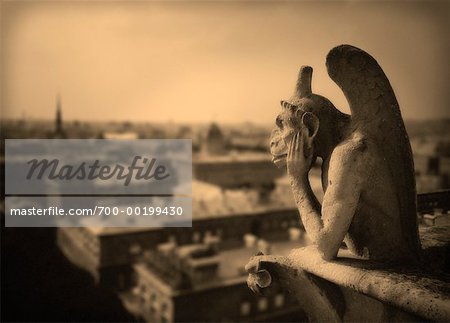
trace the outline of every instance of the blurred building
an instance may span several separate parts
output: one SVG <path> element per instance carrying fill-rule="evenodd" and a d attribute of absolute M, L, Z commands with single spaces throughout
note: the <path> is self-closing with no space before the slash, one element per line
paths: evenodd
<path fill-rule="evenodd" d="M 209 129 L 202 145 L 201 153 L 194 156 L 193 163 L 193 172 L 194 176 L 197 180 L 216 185 L 224 189 L 249 188 L 255 188 L 259 190 L 262 198 L 275 187 L 275 180 L 284 175 L 284 171 L 274 167 L 269 154 L 260 152 L 248 151 L 243 152 L 233 151 L 227 151 L 227 140 L 220 129 L 217 124 L 212 124 Z"/>
<path fill-rule="evenodd" d="M 276 179 L 284 176 L 284 171 L 274 167 L 270 157 L 266 154 L 260 153 L 249 152 L 247 153 L 238 153 L 219 156 L 213 156 L 205 155 L 194 157 L 193 166 L 194 177 L 201 181 L 209 183 L 225 188 L 253 188 L 274 189 Z"/>
<path fill-rule="evenodd" d="M 208 129 L 202 144 L 202 153 L 209 155 L 225 155 L 227 152 L 227 142 L 225 137 L 221 129 L 216 123 L 212 123 Z"/>
<path fill-rule="evenodd" d="M 441 140 L 434 138 L 430 138 L 426 139 L 422 138 L 411 140 L 411 144 L 413 152 L 415 172 L 416 174 L 417 192 L 421 193 L 433 191 L 450 187 L 450 142 L 445 140 Z"/>
<path fill-rule="evenodd" d="M 151 322 L 194 321 L 280 321 L 303 317 L 297 304 L 287 296 L 280 292 L 270 297 L 259 299 L 253 296 L 246 285 L 246 274 L 243 267 L 249 257 L 258 251 L 286 253 L 295 246 L 301 246 L 304 242 L 297 211 L 292 205 L 291 196 L 281 198 L 275 195 L 269 204 L 260 204 L 256 190 L 224 190 L 207 183 L 195 182 L 193 186 L 193 219 L 192 228 L 102 228 L 86 227 L 57 229 L 57 244 L 69 260 L 91 273 L 98 285 L 118 290 L 127 309 L 138 318 Z"/>
<path fill-rule="evenodd" d="M 442 190 L 434 192 L 431 193 L 419 194 L 417 200 L 417 208 L 419 224 L 422 226 L 435 226 L 450 225 L 450 218 L 449 214 L 450 208 L 450 190 Z"/>
<path fill-rule="evenodd" d="M 225 321 L 238 322 L 261 321 L 277 322 L 306 320 L 305 316 L 294 299 L 280 290 L 276 290 L 271 295 L 263 297 L 255 297 L 249 289 L 246 283 L 247 275 L 244 269 L 244 265 L 251 256 L 255 254 L 258 248 L 254 246 L 250 246 L 221 251 L 214 245 L 216 239 L 212 238 L 212 242 L 179 246 L 169 243 L 159 245 L 156 251 L 150 252 L 143 257 L 143 261 L 134 266 L 136 277 L 136 286 L 131 293 L 123 296 L 126 306 L 138 317 L 150 322 L 188 322 Z M 286 254 L 290 249 L 299 245 L 297 241 L 277 242 L 270 246 L 264 241 L 260 239 L 260 244 L 266 244 L 265 248 L 270 248 L 277 254 Z"/>
<path fill-rule="evenodd" d="M 154 250 L 158 245 L 169 241 L 174 243 L 178 246 L 200 243 L 207 237 L 213 236 L 218 238 L 217 247 L 221 250 L 227 250 L 244 246 L 244 238 L 246 234 L 252 234 L 260 239 L 264 239 L 268 241 L 285 241 L 289 239 L 289 228 L 300 228 L 298 212 L 289 202 L 280 200 L 269 205 L 261 205 L 255 197 L 255 192 L 224 192 L 207 184 L 195 183 L 194 188 L 192 228 L 181 227 L 163 228 L 129 227 L 130 228 L 98 227 L 57 228 L 57 244 L 64 254 L 74 263 L 88 271 L 99 284 L 115 289 L 122 290 L 130 287 L 132 283 L 132 266 L 145 251 Z M 285 200 L 291 197 L 287 196 Z"/>

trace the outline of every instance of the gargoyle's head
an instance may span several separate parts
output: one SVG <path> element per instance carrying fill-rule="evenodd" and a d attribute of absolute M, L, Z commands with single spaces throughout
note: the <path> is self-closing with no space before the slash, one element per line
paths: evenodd
<path fill-rule="evenodd" d="M 321 96 L 312 93 L 311 88 L 312 68 L 308 66 L 303 66 L 300 70 L 295 92 L 292 98 L 288 101 L 281 101 L 281 110 L 275 120 L 276 127 L 272 131 L 270 139 L 270 151 L 272 155 L 272 161 L 279 167 L 284 167 L 286 163 L 286 158 L 288 153 L 288 149 L 293 137 L 296 132 L 306 132 L 309 142 L 313 142 L 315 149 L 317 144 L 315 138 L 321 136 L 319 129 L 319 125 L 328 125 L 329 121 L 339 112 L 329 100 Z"/>

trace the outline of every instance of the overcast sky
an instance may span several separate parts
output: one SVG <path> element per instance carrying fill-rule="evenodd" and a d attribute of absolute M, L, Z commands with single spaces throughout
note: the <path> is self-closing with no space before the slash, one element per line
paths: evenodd
<path fill-rule="evenodd" d="M 449 39 L 450 2 L 329 2 L 319 3 L 297 2 L 97 2 L 2 2 L 1 6 L 2 24 L 2 109 L 6 117 L 54 118 L 56 93 L 61 92 L 64 119 L 73 120 L 108 120 L 198 122 L 228 122 L 251 121 L 259 123 L 271 123 L 279 107 L 279 101 L 290 97 L 300 65 L 310 65 L 314 68 L 313 91 L 328 97 L 343 111 L 348 112 L 347 104 L 342 93 L 326 74 L 325 55 L 334 46 L 346 43 L 365 49 L 376 58 L 393 84 L 404 117 L 417 119 L 443 117 L 450 117 L 450 93 Z"/>

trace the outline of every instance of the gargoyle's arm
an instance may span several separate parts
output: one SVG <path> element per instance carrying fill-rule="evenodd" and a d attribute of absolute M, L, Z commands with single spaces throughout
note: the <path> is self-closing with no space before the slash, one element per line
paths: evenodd
<path fill-rule="evenodd" d="M 306 231 L 319 251 L 322 255 L 324 259 L 331 259 L 336 256 L 338 251 L 351 223 L 356 210 L 362 189 L 362 183 L 367 172 L 362 168 L 369 166 L 364 164 L 365 154 L 359 149 L 346 150 L 341 148 L 337 148 L 332 157 L 330 163 L 328 187 L 323 198 L 323 205 L 321 206 L 314 194 L 311 188 L 307 175 L 291 179 L 292 188 L 302 221 Z"/>

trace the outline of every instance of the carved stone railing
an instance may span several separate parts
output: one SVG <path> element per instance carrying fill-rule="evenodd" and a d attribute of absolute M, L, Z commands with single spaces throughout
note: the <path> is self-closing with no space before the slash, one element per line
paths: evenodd
<path fill-rule="evenodd" d="M 330 261 L 323 260 L 311 245 L 310 247 L 295 249 L 287 256 L 258 255 L 250 259 L 245 269 L 249 272 L 248 285 L 253 290 L 262 294 L 270 293 L 270 284 L 279 284 L 296 298 L 311 321 L 339 322 L 344 321 L 421 321 L 425 320 L 438 321 L 450 321 L 450 277 L 441 271 L 430 272 L 427 265 L 414 268 L 392 267 L 353 257 L 345 250 L 341 250 L 336 260 Z M 447 257 L 450 237 L 450 227 L 432 228 L 423 232 L 424 256 L 428 250 L 433 250 L 433 258 Z M 430 257 L 425 257 L 426 261 L 430 262 Z M 448 258 L 444 261 L 448 266 Z M 442 252 L 436 252 L 436 248 Z"/>

